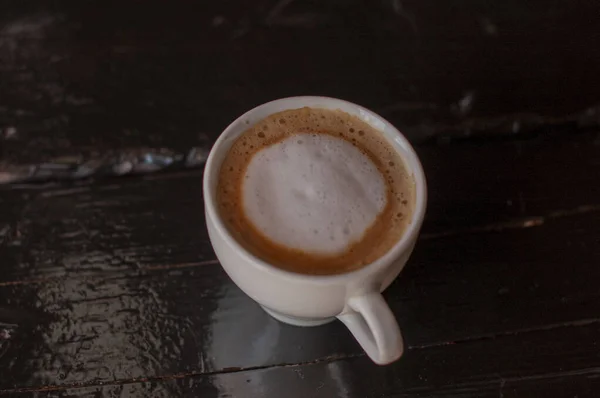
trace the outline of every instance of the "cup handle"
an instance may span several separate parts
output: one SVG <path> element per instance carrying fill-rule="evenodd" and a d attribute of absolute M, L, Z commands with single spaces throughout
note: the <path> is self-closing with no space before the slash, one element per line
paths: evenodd
<path fill-rule="evenodd" d="M 398 359 L 402 355 L 404 348 L 402 335 L 399 327 L 394 315 L 380 293 L 376 292 L 371 292 L 366 294 L 349 298 L 347 305 L 351 310 L 337 316 L 338 319 L 344 323 L 367 354 L 376 364 L 383 365 L 388 364 Z"/>

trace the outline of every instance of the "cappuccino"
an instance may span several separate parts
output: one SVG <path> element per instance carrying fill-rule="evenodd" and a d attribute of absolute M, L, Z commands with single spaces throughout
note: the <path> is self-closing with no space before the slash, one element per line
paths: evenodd
<path fill-rule="evenodd" d="M 225 157 L 220 170 L 217 191 L 217 200 L 219 211 L 230 233 L 244 248 L 257 257 L 277 267 L 294 272 L 308 274 L 335 274 L 355 270 L 380 258 L 396 244 L 411 221 L 415 198 L 414 182 L 408 172 L 400 155 L 380 132 L 358 118 L 341 111 L 316 108 L 301 108 L 273 114 L 255 124 L 238 137 Z"/>

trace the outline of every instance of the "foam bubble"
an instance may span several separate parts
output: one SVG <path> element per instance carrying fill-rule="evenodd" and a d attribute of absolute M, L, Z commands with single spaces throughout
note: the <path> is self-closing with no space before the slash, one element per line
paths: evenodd
<path fill-rule="evenodd" d="M 333 254 L 344 251 L 351 244 L 358 241 L 387 204 L 387 190 L 384 178 L 370 159 L 351 143 L 343 139 L 323 134 L 296 134 L 257 152 L 248 165 L 243 183 L 243 207 L 247 217 L 255 227 L 271 240 L 288 247 L 316 253 Z"/>

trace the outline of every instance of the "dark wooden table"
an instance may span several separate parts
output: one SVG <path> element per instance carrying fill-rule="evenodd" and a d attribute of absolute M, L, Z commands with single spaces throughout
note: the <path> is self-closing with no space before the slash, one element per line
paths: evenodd
<path fill-rule="evenodd" d="M 596 0 L 553 1 L 265 0 L 250 1 L 4 0 L 0 8 L 0 394 L 43 397 L 465 397 L 600 397 L 600 3 Z M 422 158 L 430 186 L 429 210 L 420 241 L 409 264 L 385 295 L 403 328 L 407 350 L 402 360 L 384 368 L 372 364 L 340 323 L 305 330 L 284 325 L 268 317 L 228 279 L 216 260 L 205 231 L 201 186 L 203 160 L 220 131 L 241 112 L 272 99 L 301 93 L 340 97 L 369 107 L 395 123 L 410 138 Z"/>

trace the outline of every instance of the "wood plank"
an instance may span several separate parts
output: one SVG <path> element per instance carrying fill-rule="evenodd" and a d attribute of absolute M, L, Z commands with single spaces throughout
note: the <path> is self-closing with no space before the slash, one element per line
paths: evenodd
<path fill-rule="evenodd" d="M 360 350 L 345 330 L 338 324 L 308 331 L 277 325 L 232 284 L 217 264 L 207 241 L 201 205 L 200 172 L 69 186 L 29 186 L 2 190 L 1 227 L 0 320 L 14 338 L 3 344 L 1 363 L 9 370 L 0 385 L 62 384 L 72 382 L 148 376 L 178 371 L 216 371 L 231 367 L 267 366 L 358 354 Z M 598 175 L 588 172 L 597 164 L 599 145 L 594 145 L 596 134 L 588 133 L 562 139 L 545 138 L 522 142 L 487 144 L 466 143 L 442 147 L 423 156 L 431 187 L 431 209 L 423 236 L 407 269 L 386 295 L 403 326 L 406 341 L 412 348 L 582 322 L 593 322 L 597 318 L 598 294 L 594 281 L 598 279 Z M 227 341 L 231 353 L 207 349 L 215 330 L 230 341 L 238 328 L 245 318 L 248 340 L 237 345 Z M 249 343 L 274 334 L 287 349 L 269 351 Z M 108 372 L 105 357 L 115 361 Z M 503 159 L 507 167 L 492 167 Z"/>
<path fill-rule="evenodd" d="M 0 318 L 3 323 L 14 325 L 5 353 L 0 359 L 0 388 L 54 384 L 101 382 L 142 377 L 153 377 L 180 372 L 216 372 L 234 368 L 249 368 L 345 358 L 360 354 L 361 350 L 341 324 L 337 323 L 318 328 L 304 329 L 281 325 L 263 313 L 260 308 L 233 285 L 217 264 L 210 263 L 205 265 L 131 269 L 118 267 L 90 275 L 73 274 L 40 280 L 36 283 L 5 283 L 0 285 Z M 450 345 L 502 335 L 511 336 L 533 330 L 597 324 L 600 295 L 598 291 L 600 248 L 598 244 L 600 212 L 553 219 L 536 228 L 458 235 L 422 240 L 417 246 L 414 257 L 402 275 L 386 292 L 386 297 L 402 326 L 406 344 L 413 348 Z"/>
<path fill-rule="evenodd" d="M 364 356 L 353 358 L 306 363 L 293 366 L 277 366 L 260 369 L 236 369 L 217 374 L 179 374 L 139 380 L 122 381 L 117 385 L 93 385 L 80 388 L 61 387 L 53 391 L 23 391 L 23 396 L 58 397 L 85 396 L 137 396 L 242 397 L 346 397 L 350 398 L 391 397 L 513 398 L 522 397 L 595 397 L 600 390 L 597 343 L 600 325 L 595 324 L 582 327 L 565 327 L 552 330 L 467 342 L 449 346 L 439 346 L 409 350 L 401 361 L 389 366 L 381 367 L 374 365 Z"/>
<path fill-rule="evenodd" d="M 551 216 L 566 210 L 576 211 L 582 205 L 581 211 L 600 203 L 600 184 L 594 171 L 600 164 L 600 131 L 577 135 L 573 129 L 569 136 L 557 136 L 550 133 L 546 136 L 513 142 L 478 143 L 474 142 L 438 147 L 421 147 L 417 149 L 423 164 L 428 182 L 429 192 L 428 212 L 424 228 L 426 234 L 446 233 L 453 230 L 497 224 L 500 228 L 506 221 L 521 221 L 523 225 L 540 221 L 537 217 Z"/>
<path fill-rule="evenodd" d="M 232 367 L 266 366 L 357 354 L 361 352 L 346 331 L 338 324 L 308 331 L 284 327 L 268 318 L 232 284 L 217 264 L 207 241 L 201 205 L 200 171 L 145 179 L 126 179 L 98 184 L 50 187 L 31 186 L 2 190 L 0 212 L 2 223 L 0 290 L 0 321 L 14 337 L 0 350 L 8 350 L 0 360 L 8 370 L 0 385 L 62 384 L 72 382 L 148 376 L 179 371 L 214 371 Z M 599 146 L 594 144 L 597 135 L 590 133 L 562 139 L 545 138 L 522 142 L 487 144 L 465 143 L 422 154 L 432 188 L 431 209 L 420 244 L 404 274 L 386 294 L 403 327 L 408 345 L 415 347 L 426 346 L 597 319 L 598 293 L 593 281 L 598 280 L 598 185 L 596 173 L 587 172 L 597 164 Z M 288 349 L 268 351 L 248 342 L 274 335 Z M 226 339 L 231 353 L 208 348 L 215 330 Z M 229 341 L 241 322 L 246 322 L 248 340 L 235 345 Z M 114 360 L 107 371 L 105 357 Z M 507 167 L 492 167 L 503 160 Z"/>
<path fill-rule="evenodd" d="M 0 197 L 0 255 L 5 259 L 0 282 L 93 273 L 111 269 L 132 269 L 215 260 L 212 250 L 208 245 L 202 206 L 201 171 L 187 173 L 158 175 L 154 178 L 108 180 L 98 184 L 83 183 L 76 185 L 41 186 L 37 185 L 2 189 Z M 423 233 L 427 237 L 489 229 L 518 228 L 542 224 L 545 217 L 558 217 L 565 212 L 583 213 L 597 209 L 600 204 L 600 175 L 591 172 L 600 163 L 600 147 L 597 133 L 592 132 L 565 137 L 543 137 L 517 142 L 476 143 L 419 148 L 429 185 L 429 203 Z"/>
<path fill-rule="evenodd" d="M 303 94 L 331 95 L 355 101 L 384 114 L 415 142 L 518 135 L 600 125 L 597 91 L 600 65 L 597 25 L 600 21 L 600 6 L 596 0 L 579 0 L 576 6 L 558 1 L 549 6 L 544 0 L 504 2 L 502 8 L 492 1 L 467 1 L 456 4 L 440 0 L 426 5 L 416 1 L 328 1 L 319 2 L 262 0 L 248 4 L 238 1 L 220 3 L 184 1 L 166 4 L 158 0 L 144 1 L 143 13 L 136 1 L 87 2 L 60 0 L 51 2 L 11 1 L 0 4 L 0 115 L 2 181 L 52 177 L 71 178 L 92 174 L 113 174 L 148 171 L 175 165 L 182 167 L 197 165 L 202 160 L 192 148 L 206 150 L 226 124 L 253 106 L 280 97 Z"/>

